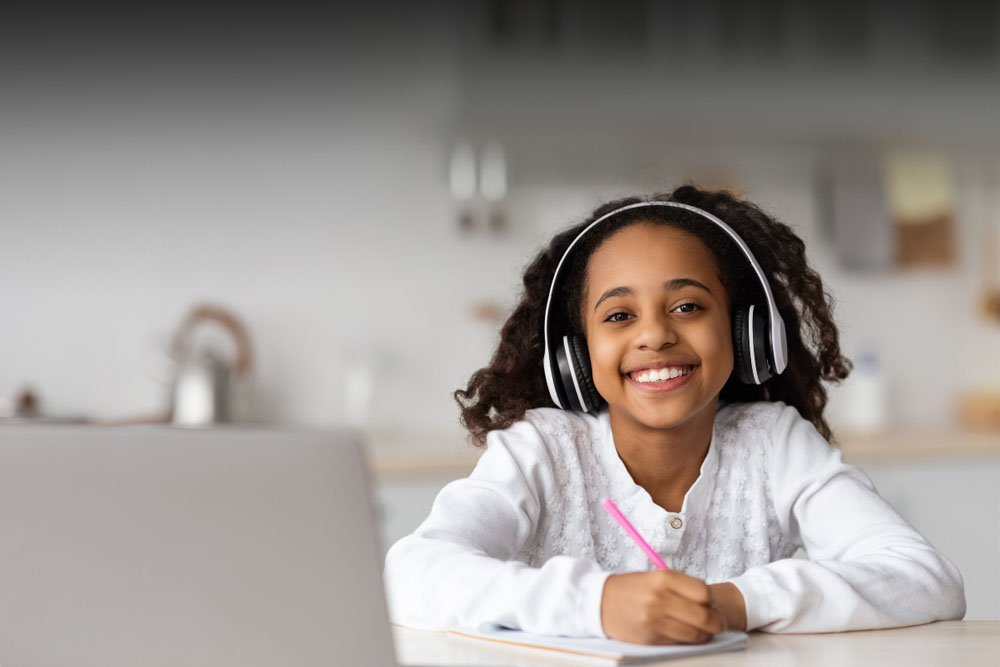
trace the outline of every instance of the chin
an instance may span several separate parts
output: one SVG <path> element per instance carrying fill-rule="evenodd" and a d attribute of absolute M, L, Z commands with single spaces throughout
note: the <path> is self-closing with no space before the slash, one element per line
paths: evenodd
<path fill-rule="evenodd" d="M 660 409 L 625 409 L 631 418 L 645 427 L 662 430 L 678 427 L 688 421 L 692 415 L 690 411 L 671 406 L 671 407 Z"/>
<path fill-rule="evenodd" d="M 689 419 L 690 415 L 682 416 L 661 416 L 651 419 L 642 419 L 643 423 L 650 428 L 661 430 L 667 430 L 679 427 L 685 424 Z"/>
<path fill-rule="evenodd" d="M 666 400 L 659 404 L 626 407 L 625 409 L 633 419 L 650 428 L 661 429 L 669 429 L 681 426 L 702 414 L 709 407 L 709 403 L 694 406 L 687 401 L 680 401 L 676 400 Z"/>

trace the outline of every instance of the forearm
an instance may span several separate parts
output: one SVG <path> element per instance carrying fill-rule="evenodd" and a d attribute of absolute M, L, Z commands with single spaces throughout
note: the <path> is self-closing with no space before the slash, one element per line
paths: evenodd
<path fill-rule="evenodd" d="M 391 616 L 396 623 L 423 628 L 446 629 L 453 626 L 475 627 L 484 622 L 494 622 L 532 632 L 573 636 L 601 636 L 600 607 L 601 595 L 608 573 L 603 572 L 596 563 L 564 556 L 552 558 L 539 568 L 533 568 L 522 562 L 491 557 L 483 552 L 458 543 L 451 543 L 444 540 L 410 536 L 396 544 L 387 557 L 385 575 Z"/>
<path fill-rule="evenodd" d="M 931 550 L 923 553 L 873 555 L 853 561 L 812 561 L 800 559 L 787 559 L 754 568 L 733 580 L 745 596 L 748 627 L 771 632 L 827 632 L 896 627 L 959 618 L 964 615 L 965 603 L 961 579 L 954 567 Z"/>
<path fill-rule="evenodd" d="M 775 513 L 787 538 L 803 548 L 809 559 L 785 559 L 753 567 L 731 580 L 741 591 L 746 602 L 748 628 L 776 632 L 828 632 L 904 626 L 962 617 L 966 611 L 962 578 L 955 566 L 936 550 L 877 493 L 870 479 L 860 469 L 844 464 L 840 453 L 825 442 L 812 425 L 787 408 L 772 430 L 770 481 Z"/>
<path fill-rule="evenodd" d="M 713 605 L 722 613 L 726 620 L 728 629 L 742 631 L 746 630 L 746 605 L 742 594 L 736 586 L 728 581 L 723 583 L 711 584 L 709 587 L 712 593 Z"/>

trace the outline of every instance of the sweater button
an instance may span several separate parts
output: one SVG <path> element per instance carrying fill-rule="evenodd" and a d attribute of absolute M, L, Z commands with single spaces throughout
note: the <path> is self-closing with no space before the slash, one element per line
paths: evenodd
<path fill-rule="evenodd" d="M 671 527 L 675 529 L 680 529 L 683 525 L 683 520 L 678 517 L 674 517 L 669 522 Z"/>

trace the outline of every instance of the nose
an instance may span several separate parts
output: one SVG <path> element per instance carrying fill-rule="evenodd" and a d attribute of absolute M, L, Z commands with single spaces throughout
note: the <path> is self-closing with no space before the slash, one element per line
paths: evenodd
<path fill-rule="evenodd" d="M 654 315 L 648 315 L 640 319 L 639 326 L 635 329 L 636 333 L 635 344 L 640 349 L 658 350 L 675 344 L 678 339 L 677 332 L 671 324 L 668 314 L 660 312 Z"/>

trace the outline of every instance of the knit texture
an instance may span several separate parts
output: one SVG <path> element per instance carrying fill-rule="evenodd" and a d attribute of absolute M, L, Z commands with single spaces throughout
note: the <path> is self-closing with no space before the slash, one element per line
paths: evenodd
<path fill-rule="evenodd" d="M 389 549 L 385 572 L 390 612 L 395 622 L 422 628 L 473 627 L 488 621 L 534 632 L 572 636 L 603 635 L 601 600 L 608 575 L 652 569 L 644 554 L 604 510 L 600 500 L 609 496 L 670 567 L 712 583 L 728 581 L 737 587 L 745 599 L 748 628 L 779 632 L 822 632 L 900 626 L 962 617 L 966 608 L 960 572 L 887 504 L 861 469 L 849 465 L 794 408 L 778 402 L 721 405 L 716 414 L 711 441 L 698 477 L 685 494 L 680 511 L 671 512 L 656 504 L 646 490 L 635 483 L 616 451 L 607 411 L 592 415 L 549 409 L 529 410 L 522 421 L 488 436 L 487 449 L 470 476 L 444 486 L 422 526 Z M 807 558 L 789 558 L 800 546 Z"/>
<path fill-rule="evenodd" d="M 655 504 L 647 492 L 633 482 L 615 450 L 606 414 L 594 417 L 552 409 L 530 410 L 525 417 L 541 433 L 552 461 L 553 485 L 543 501 L 537 531 L 516 557 L 534 567 L 557 555 L 571 555 L 596 561 L 605 569 L 616 573 L 652 569 L 650 562 L 600 505 L 602 498 L 610 497 L 669 566 L 710 582 L 726 581 L 754 566 L 791 556 L 798 546 L 783 536 L 769 494 L 769 431 L 784 405 L 775 403 L 730 404 L 717 412 L 710 451 L 680 513 L 669 512 Z M 671 527 L 671 519 L 680 519 L 680 529 Z"/>

